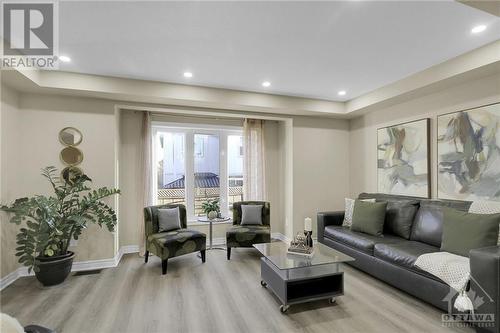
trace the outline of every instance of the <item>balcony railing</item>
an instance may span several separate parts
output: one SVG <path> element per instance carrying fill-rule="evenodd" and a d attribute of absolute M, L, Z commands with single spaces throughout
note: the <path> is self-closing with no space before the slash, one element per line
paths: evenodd
<path fill-rule="evenodd" d="M 182 189 L 159 189 L 157 195 L 158 200 L 158 204 L 186 204 L 185 195 L 185 189 L 181 188 Z M 210 199 L 220 198 L 220 188 L 195 188 L 195 215 L 202 215 L 203 213 L 202 208 L 201 210 L 202 203 Z M 230 207 L 234 202 L 243 201 L 243 186 L 229 186 L 228 201 Z"/>

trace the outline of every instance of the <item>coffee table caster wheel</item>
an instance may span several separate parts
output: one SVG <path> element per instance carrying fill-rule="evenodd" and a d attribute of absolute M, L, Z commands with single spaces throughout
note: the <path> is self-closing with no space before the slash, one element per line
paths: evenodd
<path fill-rule="evenodd" d="M 329 303 L 331 304 L 335 304 L 336 303 L 336 299 L 337 298 L 333 297 L 329 299 Z"/>
<path fill-rule="evenodd" d="M 282 313 L 286 313 L 289 308 L 289 306 L 287 305 L 281 305 L 280 308 L 280 312 Z"/>
<path fill-rule="evenodd" d="M 266 286 L 267 288 L 267 283 L 262 280 L 260 282 L 261 286 L 265 288 Z"/>

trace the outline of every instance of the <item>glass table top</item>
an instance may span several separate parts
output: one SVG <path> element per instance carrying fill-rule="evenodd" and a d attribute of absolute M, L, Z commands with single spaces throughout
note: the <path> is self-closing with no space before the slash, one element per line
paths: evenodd
<path fill-rule="evenodd" d="M 311 258 L 295 254 L 286 253 L 289 246 L 289 244 L 279 241 L 279 242 L 255 244 L 253 246 L 258 250 L 270 261 L 277 267 L 280 269 L 290 269 L 307 267 L 330 264 L 335 264 L 345 262 L 354 261 L 354 258 L 320 243 L 315 241 L 314 246 L 314 252 Z"/>
<path fill-rule="evenodd" d="M 231 222 L 231 218 L 229 217 L 222 217 L 218 218 L 210 219 L 206 216 L 198 216 L 197 219 L 198 222 L 208 223 L 212 222 L 213 223 Z"/>

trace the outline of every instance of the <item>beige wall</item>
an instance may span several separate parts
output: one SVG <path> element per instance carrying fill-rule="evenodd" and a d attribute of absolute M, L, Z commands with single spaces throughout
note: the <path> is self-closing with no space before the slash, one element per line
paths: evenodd
<path fill-rule="evenodd" d="M 436 197 L 437 171 L 437 151 L 436 147 L 437 137 L 436 121 L 438 115 L 466 109 L 496 102 L 500 102 L 500 77 L 497 74 L 445 89 L 414 100 L 383 109 L 378 110 L 358 118 L 351 120 L 350 129 L 350 156 L 349 161 L 350 171 L 350 196 L 356 196 L 361 192 L 377 192 L 377 179 L 376 164 L 377 159 L 376 148 L 377 140 L 376 133 L 378 128 L 418 119 L 431 118 L 431 153 L 432 196 Z"/>
<path fill-rule="evenodd" d="M 313 218 L 313 238 L 316 234 L 316 214 L 320 211 L 342 209 L 345 195 L 349 194 L 349 167 L 348 163 L 349 149 L 349 121 L 343 120 L 297 117 L 293 123 L 293 218 L 294 222 L 293 229 L 296 233 L 304 230 L 304 218 L 309 217 Z"/>
<path fill-rule="evenodd" d="M 1 95 L 0 129 L 0 203 L 5 203 L 10 202 L 22 194 L 17 186 L 16 187 L 20 175 L 15 171 L 19 164 L 19 152 L 16 147 L 15 143 L 19 141 L 21 136 L 19 122 L 19 94 L 8 88 L 2 86 Z M 15 256 L 16 240 L 16 234 L 19 227 L 17 225 L 8 223 L 8 215 L 0 211 L 0 234 L 1 238 L 0 257 L 1 262 L 0 267 L 0 277 L 3 277 L 16 269 L 19 265 Z"/>
<path fill-rule="evenodd" d="M 142 120 L 140 112 L 130 111 L 124 111 L 120 113 L 120 188 L 122 192 L 120 196 L 120 211 L 119 246 L 135 245 L 139 245 L 139 227 L 143 219 L 141 198 L 139 194 L 142 190 L 140 185 L 141 169 L 140 158 L 141 132 Z"/>
<path fill-rule="evenodd" d="M 116 126 L 113 103 L 96 100 L 47 95 L 21 94 L 19 98 L 19 111 L 12 107 L 10 90 L 2 85 L 2 202 L 10 202 L 17 197 L 38 194 L 52 194 L 49 185 L 40 174 L 40 169 L 46 166 L 54 165 L 60 169 L 64 167 L 59 158 L 59 153 L 63 147 L 58 138 L 59 131 L 64 127 L 73 126 L 79 129 L 83 135 L 83 142 L 77 147 L 84 152 L 84 161 L 79 167 L 92 178 L 94 187 L 106 186 L 111 187 L 115 186 L 115 156 Z M 92 224 L 82 235 L 75 248 L 70 248 L 77 253 L 75 260 L 80 261 L 111 258 L 115 255 L 114 246 L 115 235 Z M 2 240 L 2 249 L 12 258 L 12 246 Z M 10 264 L 1 275 L 6 274 L 13 270 Z M 109 203 L 114 207 L 114 200 L 110 199 Z M 2 256 L 2 266 L 4 261 Z"/>

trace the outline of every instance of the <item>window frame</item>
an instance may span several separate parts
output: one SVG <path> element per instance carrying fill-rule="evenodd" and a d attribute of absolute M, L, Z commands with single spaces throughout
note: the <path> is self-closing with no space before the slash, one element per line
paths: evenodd
<path fill-rule="evenodd" d="M 230 213 L 229 200 L 228 156 L 228 136 L 233 135 L 243 136 L 243 127 L 239 126 L 217 125 L 152 121 L 151 125 L 152 129 L 152 139 L 153 143 L 152 148 L 152 182 L 153 202 L 154 206 L 158 204 L 158 182 L 157 171 L 158 159 L 156 146 L 157 142 L 157 136 L 159 132 L 184 133 L 184 161 L 185 183 L 185 198 L 188 224 L 197 224 L 197 217 L 195 214 L 195 198 L 194 193 L 195 189 L 194 178 L 194 167 L 195 155 L 194 138 L 195 134 L 208 135 L 216 135 L 219 139 L 219 164 L 220 200 L 221 214 L 228 217 Z"/>

